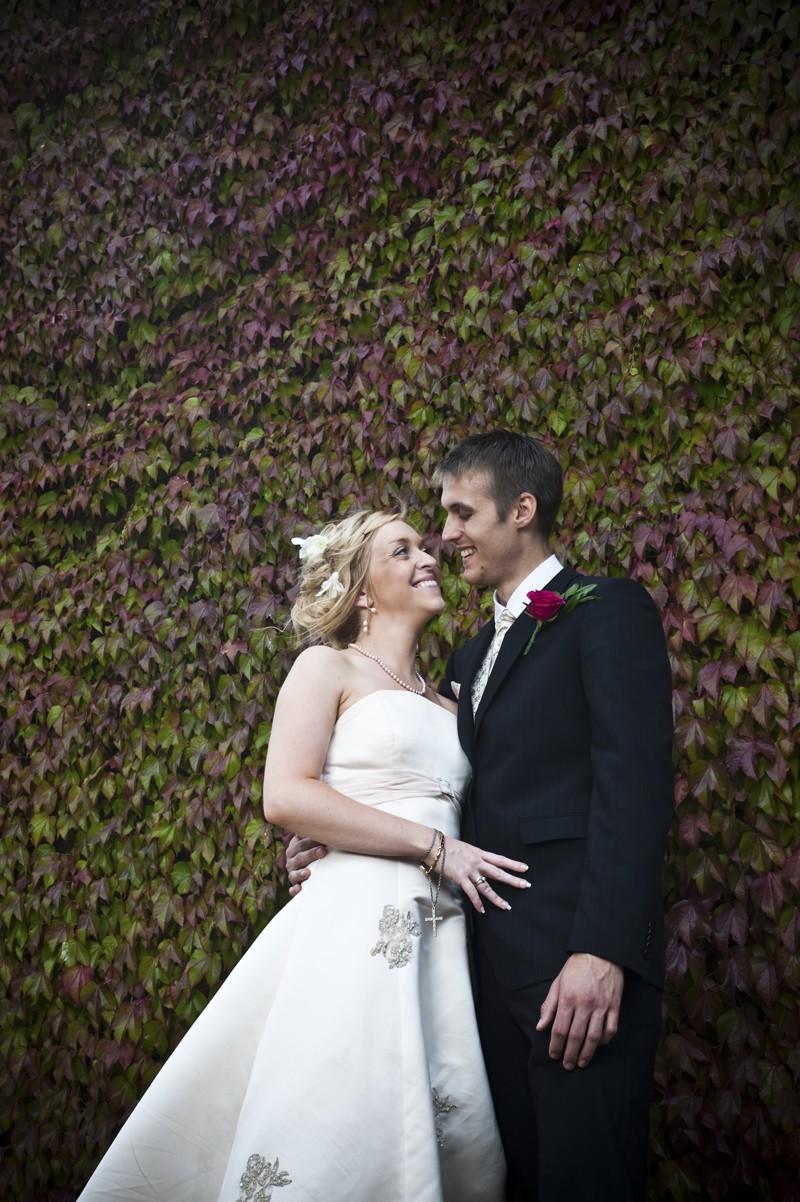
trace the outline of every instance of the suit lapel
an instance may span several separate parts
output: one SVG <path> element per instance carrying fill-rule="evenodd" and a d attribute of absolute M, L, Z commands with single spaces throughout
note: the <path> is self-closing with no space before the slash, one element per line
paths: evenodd
<path fill-rule="evenodd" d="M 474 728 L 471 695 L 473 680 L 490 644 L 494 631 L 494 624 L 491 620 L 480 630 L 478 634 L 462 651 L 463 665 L 461 684 L 458 701 L 458 714 L 457 718 L 459 738 L 465 752 L 471 759 L 474 740 Z"/>
<path fill-rule="evenodd" d="M 497 658 L 488 680 L 475 717 L 472 738 L 476 738 L 483 717 L 511 668 L 527 643 L 534 629 L 534 621 L 530 616 L 523 612 L 515 621 L 504 638 Z M 547 586 L 548 591 L 563 593 L 578 577 L 578 573 L 568 565 L 560 571 Z M 543 626 L 538 637 L 542 637 L 547 626 Z"/>

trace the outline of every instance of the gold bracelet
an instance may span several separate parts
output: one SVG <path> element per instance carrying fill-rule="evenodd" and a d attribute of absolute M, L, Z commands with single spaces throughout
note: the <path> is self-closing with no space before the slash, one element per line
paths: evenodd
<path fill-rule="evenodd" d="M 433 842 L 426 855 L 426 857 L 420 862 L 419 866 L 426 876 L 430 876 L 431 872 L 435 870 L 444 850 L 445 838 L 444 834 L 439 830 L 435 830 L 434 837 L 434 844 L 438 839 L 438 845 L 433 862 L 429 865 L 425 863 L 425 860 L 433 848 Z"/>
<path fill-rule="evenodd" d="M 430 844 L 423 856 L 420 862 L 420 867 L 424 866 L 427 859 L 434 847 L 439 833 L 437 829 L 433 827 L 433 836 Z"/>

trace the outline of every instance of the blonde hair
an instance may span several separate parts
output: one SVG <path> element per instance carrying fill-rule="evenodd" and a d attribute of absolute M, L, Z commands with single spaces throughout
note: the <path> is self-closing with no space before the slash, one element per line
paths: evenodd
<path fill-rule="evenodd" d="M 319 643 L 338 648 L 344 648 L 358 637 L 359 619 L 356 601 L 367 585 L 371 549 L 374 538 L 379 529 L 393 521 L 404 518 L 405 513 L 359 510 L 336 522 L 328 523 L 317 532 L 326 542 L 321 554 L 302 560 L 298 594 L 291 611 L 291 619 L 298 644 Z M 335 596 L 328 593 L 320 594 L 320 589 L 333 572 L 337 572 L 344 591 Z"/>

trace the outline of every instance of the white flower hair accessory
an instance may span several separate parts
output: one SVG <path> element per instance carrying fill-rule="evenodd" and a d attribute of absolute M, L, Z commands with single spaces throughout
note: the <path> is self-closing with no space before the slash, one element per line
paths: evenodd
<path fill-rule="evenodd" d="M 345 592 L 345 587 L 339 576 L 338 571 L 334 571 L 322 584 L 316 595 L 317 597 L 325 595 L 330 595 L 333 599 Z"/>
<path fill-rule="evenodd" d="M 315 534 L 305 538 L 296 537 L 291 540 L 292 544 L 299 547 L 299 557 L 301 561 L 313 561 L 322 558 L 328 545 L 328 539 L 321 534 Z"/>

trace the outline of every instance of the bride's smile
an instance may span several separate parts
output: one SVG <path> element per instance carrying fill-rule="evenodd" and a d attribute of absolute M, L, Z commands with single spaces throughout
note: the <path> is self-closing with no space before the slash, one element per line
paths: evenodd
<path fill-rule="evenodd" d="M 440 573 L 437 561 L 426 548 L 425 540 L 405 521 L 398 519 L 387 524 L 376 533 L 371 554 L 367 592 L 362 601 L 374 616 L 373 630 L 386 629 L 386 621 L 414 618 L 415 626 L 420 620 L 423 624 L 442 611 L 445 605 L 440 586 Z"/>

